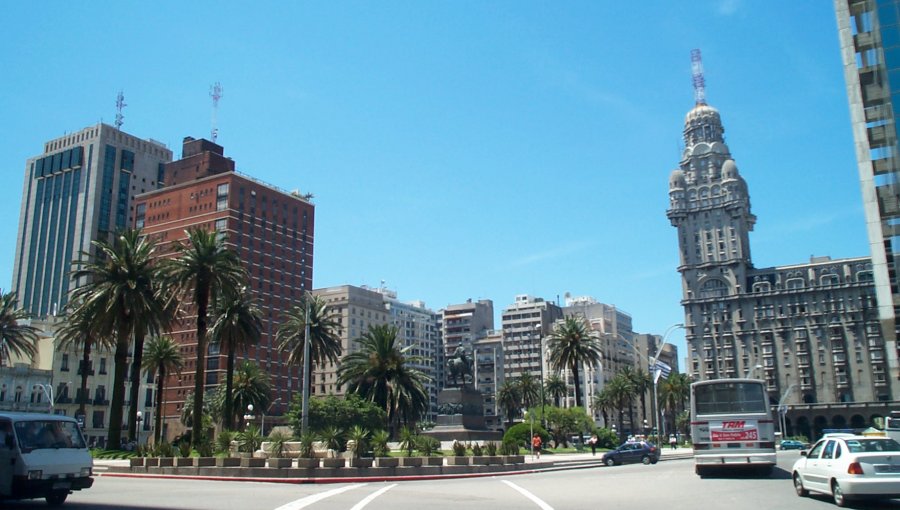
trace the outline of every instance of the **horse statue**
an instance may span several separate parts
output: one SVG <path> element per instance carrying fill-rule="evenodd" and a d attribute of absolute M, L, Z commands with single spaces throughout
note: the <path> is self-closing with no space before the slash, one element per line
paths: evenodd
<path fill-rule="evenodd" d="M 453 386 L 460 386 L 466 384 L 466 376 L 473 377 L 472 361 L 468 356 L 464 347 L 458 346 L 454 352 L 453 356 L 448 359 L 447 364 L 450 379 Z M 461 379 L 461 384 L 459 384 L 458 379 Z"/>

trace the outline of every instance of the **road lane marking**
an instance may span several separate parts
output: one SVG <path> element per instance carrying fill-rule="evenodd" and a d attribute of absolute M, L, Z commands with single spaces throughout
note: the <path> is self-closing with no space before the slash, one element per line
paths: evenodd
<path fill-rule="evenodd" d="M 357 483 L 311 495 L 294 501 L 277 508 L 276 510 L 299 510 L 319 501 L 352 489 L 358 488 L 367 485 L 364 483 Z"/>
<path fill-rule="evenodd" d="M 543 510 L 553 510 L 555 509 L 536 496 L 527 490 L 523 488 L 512 482 L 505 480 L 500 480 L 529 499 L 537 505 Z"/>
<path fill-rule="evenodd" d="M 353 510 L 361 510 L 372 501 L 379 496 L 384 493 L 396 486 L 398 484 L 391 484 L 393 485 L 386 486 L 374 492 L 366 497 L 350 509 Z"/>

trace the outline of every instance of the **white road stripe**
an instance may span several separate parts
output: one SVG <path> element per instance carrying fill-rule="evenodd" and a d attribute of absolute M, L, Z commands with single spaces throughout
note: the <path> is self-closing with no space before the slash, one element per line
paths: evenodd
<path fill-rule="evenodd" d="M 368 504 L 376 498 L 382 494 L 386 492 L 396 486 L 398 484 L 391 484 L 393 485 L 386 486 L 376 491 L 369 495 L 350 509 L 353 510 L 361 510 Z"/>
<path fill-rule="evenodd" d="M 319 501 L 352 489 L 358 488 L 367 485 L 364 483 L 357 483 L 311 495 L 294 501 L 277 508 L 276 510 L 299 510 Z"/>
<path fill-rule="evenodd" d="M 536 496 L 530 492 L 512 482 L 505 480 L 501 481 L 506 484 L 523 495 L 529 499 L 537 505 L 543 510 L 554 510 L 552 507 Z"/>

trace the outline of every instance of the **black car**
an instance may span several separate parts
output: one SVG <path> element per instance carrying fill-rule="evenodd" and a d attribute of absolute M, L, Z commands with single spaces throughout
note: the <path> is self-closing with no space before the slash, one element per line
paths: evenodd
<path fill-rule="evenodd" d="M 633 442 L 627 442 L 614 449 L 603 454 L 602 461 L 608 466 L 612 466 L 620 464 L 640 462 L 644 464 L 653 464 L 657 463 L 660 457 L 660 451 L 655 444 L 644 441 L 637 441 Z"/>

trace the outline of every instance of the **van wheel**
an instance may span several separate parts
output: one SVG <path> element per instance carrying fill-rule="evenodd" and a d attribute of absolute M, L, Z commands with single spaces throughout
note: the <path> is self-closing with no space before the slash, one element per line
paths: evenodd
<path fill-rule="evenodd" d="M 644 465 L 648 465 L 651 463 L 651 459 L 650 456 L 646 455 L 644 455 L 641 460 L 641 461 Z"/>
<path fill-rule="evenodd" d="M 49 494 L 45 497 L 46 501 L 49 506 L 59 506 L 63 504 L 67 498 L 68 494 L 68 491 L 57 491 Z"/>
<path fill-rule="evenodd" d="M 606 466 L 607 466 L 611 467 L 616 465 L 616 463 L 614 459 L 612 458 L 608 458 L 605 462 Z"/>

